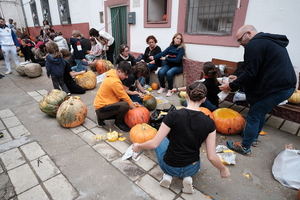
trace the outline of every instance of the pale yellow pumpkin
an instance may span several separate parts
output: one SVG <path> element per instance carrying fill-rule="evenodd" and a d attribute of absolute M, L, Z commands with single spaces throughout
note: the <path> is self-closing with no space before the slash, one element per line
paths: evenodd
<path fill-rule="evenodd" d="M 296 90 L 288 100 L 289 103 L 296 104 L 300 104 L 300 90 Z"/>
<path fill-rule="evenodd" d="M 96 75 L 95 73 L 91 71 L 88 71 L 83 74 L 77 75 L 75 78 L 76 83 L 80 86 L 85 89 L 94 89 L 96 86 Z"/>

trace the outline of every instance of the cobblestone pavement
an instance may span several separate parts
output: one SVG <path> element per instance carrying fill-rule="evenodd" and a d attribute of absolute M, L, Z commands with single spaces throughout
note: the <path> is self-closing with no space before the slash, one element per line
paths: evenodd
<path fill-rule="evenodd" d="M 196 191 L 192 196 L 181 193 L 181 180 L 175 178 L 172 183 L 170 189 L 166 189 L 159 186 L 162 172 L 158 165 L 153 151 L 146 151 L 139 161 L 135 162 L 131 160 L 121 161 L 121 157 L 130 144 L 127 133 L 123 133 L 128 140 L 113 142 L 95 140 L 95 135 L 104 135 L 109 129 L 114 130 L 113 121 L 109 121 L 106 127 L 100 129 L 96 126 L 92 103 L 97 89 L 89 91 L 79 97 L 88 105 L 88 116 L 83 125 L 70 129 L 61 128 L 54 118 L 47 117 L 38 109 L 38 103 L 52 88 L 51 82 L 44 76 L 34 79 L 21 77 L 15 73 L 0 80 L 0 102 L 4 102 L 0 107 L 0 129 L 5 135 L 0 140 L 0 199 L 38 200 L 105 199 L 193 199 L 207 199 L 230 200 L 235 199 L 292 199 L 297 195 L 295 191 L 285 188 L 273 179 L 271 172 L 272 161 L 283 148 L 284 144 L 293 143 L 300 150 L 299 124 L 291 122 L 272 116 L 268 116 L 266 125 L 264 129 L 269 134 L 261 138 L 262 146 L 253 149 L 253 154 L 248 157 L 237 155 L 237 165 L 230 167 L 232 175 L 229 179 L 220 179 L 217 171 L 206 159 L 205 149 L 201 147 L 201 172 L 194 177 L 194 184 Z M 222 102 L 221 107 L 230 107 L 246 116 L 247 108 L 235 105 L 228 102 Z M 217 144 L 223 144 L 227 138 L 240 139 L 239 136 L 224 136 L 218 135 Z M 172 103 L 178 105 L 178 98 L 174 96 L 170 98 L 161 97 Z M 243 172 L 251 175 L 249 179 L 244 177 Z"/>

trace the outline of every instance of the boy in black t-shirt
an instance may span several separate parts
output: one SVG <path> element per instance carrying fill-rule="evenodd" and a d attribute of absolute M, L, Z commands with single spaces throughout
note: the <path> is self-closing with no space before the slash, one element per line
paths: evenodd
<path fill-rule="evenodd" d="M 214 166 L 220 170 L 221 177 L 225 178 L 230 175 L 228 168 L 224 166 L 216 154 L 215 149 L 216 132 L 214 122 L 207 116 L 198 110 L 199 106 L 204 102 L 207 91 L 205 85 L 199 82 L 195 82 L 187 87 L 187 98 L 188 106 L 180 110 L 172 111 L 164 118 L 163 122 L 158 131 L 157 135 L 152 139 L 146 142 L 133 144 L 133 151 L 138 152 L 144 149 L 151 149 L 155 148 L 156 155 L 160 166 L 164 173 L 162 180 L 160 181 L 160 185 L 169 189 L 173 176 L 183 178 L 183 187 L 182 191 L 185 193 L 193 193 L 192 178 L 200 169 L 200 163 L 199 150 L 202 144 L 205 140 L 208 159 Z"/>

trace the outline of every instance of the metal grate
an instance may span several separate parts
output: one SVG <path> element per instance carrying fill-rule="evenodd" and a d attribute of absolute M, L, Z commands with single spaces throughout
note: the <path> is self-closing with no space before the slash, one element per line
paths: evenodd
<path fill-rule="evenodd" d="M 237 9 L 237 0 L 188 0 L 189 4 L 187 8 L 187 15 L 186 32 L 189 34 L 197 34 L 218 35 L 230 35 L 231 33 L 236 7 Z"/>

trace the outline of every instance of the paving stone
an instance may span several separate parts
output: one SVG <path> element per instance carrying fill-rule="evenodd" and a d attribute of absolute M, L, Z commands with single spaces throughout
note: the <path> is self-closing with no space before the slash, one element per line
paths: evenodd
<path fill-rule="evenodd" d="M 1 119 L 5 118 L 12 117 L 16 115 L 9 109 L 3 109 L 5 110 L 1 110 L 0 113 L 0 118 L 3 118 Z"/>
<path fill-rule="evenodd" d="M 9 129 L 10 132 L 14 138 L 19 138 L 21 137 L 30 135 L 29 131 L 24 127 L 26 126 L 20 125 L 10 128 Z"/>
<path fill-rule="evenodd" d="M 170 190 L 171 190 L 177 194 L 179 194 L 182 190 L 182 186 L 183 188 L 182 183 L 182 179 L 175 177 L 173 177 L 172 182 L 170 186 Z"/>
<path fill-rule="evenodd" d="M 213 199 L 209 197 L 210 196 L 205 195 L 201 192 L 199 190 L 195 189 L 195 192 L 192 194 L 186 194 L 182 193 L 181 196 L 183 198 L 186 200 L 209 200 Z"/>
<path fill-rule="evenodd" d="M 158 163 L 155 151 L 153 150 L 145 150 L 144 152 L 144 156 L 145 155 L 155 162 Z"/>
<path fill-rule="evenodd" d="M 281 130 L 288 132 L 292 134 L 296 135 L 299 128 L 299 123 L 297 123 L 290 121 L 286 120 L 283 125 L 280 129 Z"/>
<path fill-rule="evenodd" d="M 147 174 L 144 176 L 139 180 L 137 182 L 136 180 L 136 184 L 141 187 L 144 191 L 148 193 L 148 194 L 156 199 L 162 199 L 166 200 L 170 199 L 170 200 L 175 198 L 176 194 L 171 191 L 165 188 L 160 186 L 158 181 L 154 179 L 154 178 Z"/>
<path fill-rule="evenodd" d="M 12 141 L 12 137 L 10 135 L 7 130 L 1 130 L 2 134 L 3 132 L 3 136 L 4 137 L 0 138 L 0 144 L 3 144 L 7 142 Z"/>
<path fill-rule="evenodd" d="M 28 165 L 29 164 L 25 164 L 23 165 L 7 172 L 13 185 L 17 194 L 19 194 L 32 187 L 38 185 L 38 182 L 35 176 L 32 171 Z"/>
<path fill-rule="evenodd" d="M 91 146 L 95 145 L 97 141 L 96 140 L 95 135 L 91 132 L 87 130 L 87 131 L 82 132 L 78 134 L 81 138 Z"/>
<path fill-rule="evenodd" d="M 44 96 L 48 94 L 48 91 L 44 89 L 40 90 L 37 90 L 37 91 L 40 95 Z"/>
<path fill-rule="evenodd" d="M 32 97 L 38 102 L 40 102 L 43 98 L 43 96 L 41 95 L 37 96 Z"/>
<path fill-rule="evenodd" d="M 34 170 L 42 181 L 44 181 L 60 173 L 60 171 L 56 166 L 52 160 L 50 159 L 48 155 L 45 155 L 35 160 L 31 161 L 31 164 Z"/>
<path fill-rule="evenodd" d="M 240 114 L 244 116 L 245 118 L 247 115 L 249 110 L 250 109 L 246 107 L 245 109 L 240 112 Z"/>
<path fill-rule="evenodd" d="M 140 159 L 136 162 L 134 163 L 136 164 L 142 168 L 146 171 L 148 171 L 153 168 L 156 164 L 155 162 L 150 159 L 146 156 L 145 155 L 141 155 Z"/>
<path fill-rule="evenodd" d="M 19 150 L 16 148 L 10 150 L 0 154 L 0 158 L 1 158 L 4 164 L 6 169 L 9 170 L 16 167 L 21 165 L 25 163 L 26 162 Z"/>
<path fill-rule="evenodd" d="M 233 103 L 226 101 L 224 101 L 220 103 L 219 106 L 220 107 L 222 107 L 227 108 L 232 106 L 233 104 Z"/>
<path fill-rule="evenodd" d="M 71 128 L 71 131 L 76 134 L 77 134 L 86 130 L 88 130 L 83 126 L 79 126 L 77 127 Z"/>
<path fill-rule="evenodd" d="M 179 197 L 175 200 L 185 200 L 181 197 Z"/>
<path fill-rule="evenodd" d="M 0 166 L 0 174 L 3 173 L 3 169 L 1 165 Z M 1 187 L 0 186 L 0 188 L 1 188 Z"/>
<path fill-rule="evenodd" d="M 94 149 L 103 156 L 106 160 L 111 161 L 116 159 L 122 156 L 121 154 L 112 147 L 106 143 L 104 142 L 102 142 L 92 147 L 94 148 Z"/>
<path fill-rule="evenodd" d="M 30 143 L 20 147 L 21 149 L 24 153 L 27 159 L 31 161 L 40 157 L 46 154 L 42 149 L 38 143 L 37 142 L 34 142 Z"/>
<path fill-rule="evenodd" d="M 160 181 L 161 180 L 164 173 L 163 172 L 159 166 L 160 165 L 156 165 L 153 169 L 149 171 L 149 174 L 154 177 L 157 181 Z"/>
<path fill-rule="evenodd" d="M 7 128 L 10 128 L 21 124 L 21 122 L 19 121 L 17 117 L 13 116 L 13 117 L 4 118 L 3 121 Z"/>
<path fill-rule="evenodd" d="M 91 120 L 87 118 L 86 118 L 84 123 L 83 126 L 87 128 L 88 129 L 89 129 L 93 128 L 97 126 L 97 124 Z"/>
<path fill-rule="evenodd" d="M 53 199 L 54 200 L 71 200 L 75 199 L 78 195 L 77 191 L 73 188 L 73 187 L 68 181 L 62 174 L 60 174 L 50 179 L 43 183 Z"/>
<path fill-rule="evenodd" d="M 271 116 L 266 122 L 265 124 L 275 128 L 279 128 L 279 127 L 282 123 L 284 120 L 281 118 L 273 116 Z"/>
<path fill-rule="evenodd" d="M 0 119 L 0 130 L 4 130 L 5 128 L 5 127 L 2 121 Z"/>
<path fill-rule="evenodd" d="M 0 173 L 0 199 L 3 200 L 12 200 L 12 197 L 16 195 L 14 189 L 14 188 L 10 180 L 8 175 L 6 173 L 2 173 L 1 175 Z"/>
<path fill-rule="evenodd" d="M 49 200 L 49 199 L 44 191 L 40 185 L 37 186 L 19 195 L 18 196 L 18 200 Z"/>
<path fill-rule="evenodd" d="M 119 151 L 123 154 L 124 154 L 130 145 L 127 143 L 123 141 L 117 141 L 115 142 L 107 142 L 107 143 Z"/>
<path fill-rule="evenodd" d="M 144 171 L 140 168 L 128 160 L 122 161 L 122 159 L 120 158 L 116 160 L 111 163 L 117 168 L 124 174 L 127 176 L 133 181 L 137 180 L 140 177 L 144 174 Z"/>
<path fill-rule="evenodd" d="M 39 93 L 35 91 L 30 91 L 32 92 L 27 92 L 28 95 L 32 97 L 39 96 L 41 95 Z"/>
<path fill-rule="evenodd" d="M 95 134 L 105 134 L 109 131 L 105 130 L 107 129 L 96 127 L 93 128 L 89 130 L 91 131 Z"/>

